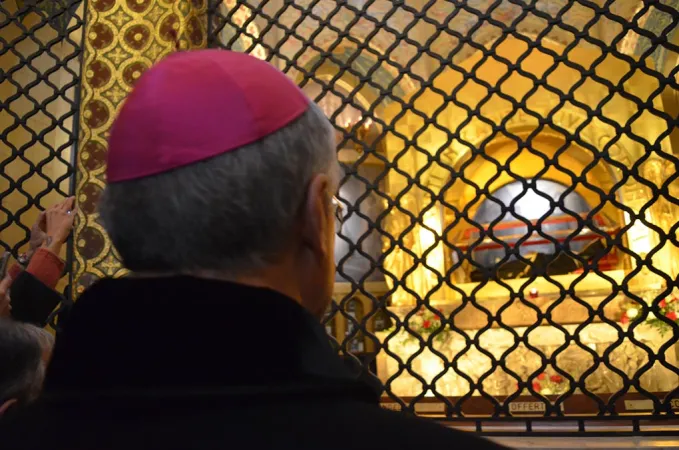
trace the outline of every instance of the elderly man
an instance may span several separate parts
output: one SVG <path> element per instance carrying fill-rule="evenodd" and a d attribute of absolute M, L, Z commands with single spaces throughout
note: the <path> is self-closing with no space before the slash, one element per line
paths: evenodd
<path fill-rule="evenodd" d="M 424 420 L 382 410 L 374 403 L 374 392 L 358 381 L 332 350 L 318 320 L 330 304 L 334 280 L 334 248 L 339 172 L 333 130 L 327 119 L 288 78 L 267 63 L 240 53 L 210 50 L 174 54 L 141 76 L 120 113 L 110 134 L 107 175 L 109 183 L 101 201 L 101 218 L 131 277 L 97 282 L 78 299 L 63 332 L 59 335 L 45 384 L 45 396 L 40 408 L 13 427 L 0 441 L 9 448 L 203 449 L 236 447 L 301 449 L 396 448 L 497 448 L 492 444 Z"/>

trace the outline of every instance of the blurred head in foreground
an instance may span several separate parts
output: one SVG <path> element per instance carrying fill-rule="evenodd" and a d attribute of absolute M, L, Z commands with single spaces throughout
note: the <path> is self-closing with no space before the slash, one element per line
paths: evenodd
<path fill-rule="evenodd" d="M 26 405 L 37 398 L 41 390 L 45 372 L 45 368 L 50 356 L 53 344 L 53 338 L 48 332 L 40 328 L 8 319 L 0 319 L 0 417 L 11 408 Z"/>

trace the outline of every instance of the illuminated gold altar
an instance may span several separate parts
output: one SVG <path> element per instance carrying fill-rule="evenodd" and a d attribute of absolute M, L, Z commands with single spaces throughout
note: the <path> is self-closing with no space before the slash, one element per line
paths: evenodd
<path fill-rule="evenodd" d="M 619 93 L 610 94 L 606 86 L 562 63 L 546 77 L 550 88 L 536 86 L 531 76 L 538 80 L 555 63 L 554 58 L 510 37 L 494 50 L 498 57 L 483 60 L 480 50 L 453 69 L 446 70 L 433 80 L 433 86 L 414 98 L 412 111 L 402 114 L 402 105 L 395 104 L 385 110 L 385 122 L 395 119 L 395 129 L 385 140 L 389 160 L 399 162 L 389 178 L 390 197 L 405 193 L 399 205 L 415 216 L 423 214 L 424 220 L 403 237 L 406 247 L 424 263 L 416 264 L 414 257 L 399 249 L 387 249 L 386 269 L 403 280 L 392 297 L 392 311 L 412 326 L 417 295 L 447 316 L 454 310 L 453 323 L 458 330 L 447 333 L 444 342 L 433 341 L 432 348 L 457 366 L 445 368 L 443 360 L 422 343 L 402 329 L 379 333 L 391 353 L 412 364 L 412 372 L 399 369 L 398 361 L 383 351 L 378 357 L 378 373 L 397 395 L 416 396 L 423 392 L 423 385 L 414 374 L 434 385 L 438 395 L 461 396 L 475 390 L 470 383 L 481 380 L 486 394 L 509 395 L 517 391 L 517 380 L 492 363 L 491 355 L 525 380 L 535 377 L 542 364 L 540 356 L 523 342 L 512 348 L 517 337 L 523 338 L 547 357 L 555 356 L 558 367 L 577 379 L 594 364 L 591 354 L 571 342 L 567 346 L 567 336 L 578 336 L 582 345 L 599 355 L 616 342 L 608 362 L 631 377 L 648 361 L 647 353 L 628 340 L 618 343 L 617 329 L 595 317 L 582 330 L 577 328 L 590 317 L 586 308 L 561 289 L 573 287 L 573 294 L 595 309 L 606 299 L 605 318 L 617 322 L 625 295 L 612 293 L 616 285 L 627 284 L 632 292 L 650 302 L 665 286 L 663 278 L 644 269 L 625 282 L 637 262 L 623 257 L 601 275 L 594 272 L 519 278 L 481 283 L 471 281 L 465 263 L 454 263 L 443 241 L 460 246 L 463 231 L 472 226 L 465 217 L 456 220 L 454 211 L 467 211 L 467 218 L 472 218 L 486 196 L 477 192 L 484 188 L 491 194 L 511 181 L 538 177 L 571 187 L 590 205 L 602 204 L 601 193 L 611 193 L 622 204 L 664 230 L 669 230 L 678 217 L 676 207 L 661 197 L 654 200 L 651 189 L 631 177 L 621 182 L 623 169 L 630 167 L 648 151 L 642 144 L 617 131 L 611 123 L 624 127 L 630 120 L 632 133 L 654 144 L 666 130 L 666 121 L 648 111 L 638 115 L 638 106 Z M 623 238 L 627 248 L 642 257 L 658 246 L 662 247 L 652 258 L 653 266 L 673 279 L 677 274 L 678 249 L 668 241 L 661 245 L 660 235 L 609 200 L 598 211 L 617 229 L 629 227 Z M 629 64 L 610 55 L 593 66 L 601 51 L 579 48 L 570 50 L 567 58 L 614 86 L 629 72 Z M 638 71 L 623 82 L 624 91 L 663 111 L 656 79 Z M 654 392 L 672 391 L 679 382 L 675 373 L 658 362 L 641 376 L 641 387 Z M 596 393 L 618 392 L 623 386 L 621 377 L 602 364 L 586 380 L 587 389 Z M 661 188 L 674 173 L 674 168 L 655 155 L 640 164 L 640 173 L 648 183 Z M 634 331 L 634 337 L 656 352 L 670 338 L 642 325 Z M 406 214 L 392 210 L 388 231 L 398 237 L 411 222 Z M 674 345 L 664 351 L 665 363 L 679 368 Z M 543 320 L 539 327 L 529 328 L 538 321 L 537 309 L 550 312 L 553 325 Z M 604 149 L 620 167 L 607 163 L 594 153 Z M 582 105 L 600 111 L 604 120 L 588 117 Z M 508 73 L 508 66 L 500 58 L 519 65 L 523 73 Z M 658 141 L 663 152 L 672 154 L 669 137 Z M 561 103 L 559 92 L 564 95 L 574 88 L 574 101 Z M 564 55 L 560 44 L 543 44 L 557 55 Z M 427 168 L 427 153 L 440 156 L 441 164 L 434 162 Z M 555 126 L 538 129 L 539 120 L 548 117 Z M 502 324 L 513 328 L 504 330 L 492 316 L 499 311 Z M 567 140 L 567 134 L 578 135 L 583 145 Z M 590 188 L 574 180 L 582 174 Z M 459 177 L 451 181 L 451 169 L 459 171 Z M 526 148 L 519 148 L 518 140 L 527 140 Z M 513 103 L 525 102 L 525 109 L 518 109 Z M 473 295 L 480 307 L 465 299 Z M 465 81 L 463 71 L 476 75 Z M 525 298 L 534 308 L 524 305 L 518 298 Z M 669 192 L 676 192 L 677 183 L 671 183 Z M 483 154 L 474 154 L 473 149 L 483 147 Z M 505 130 L 494 134 L 493 124 Z M 435 118 L 435 123 L 426 125 L 426 118 Z M 418 177 L 423 187 L 411 183 Z M 450 132 L 456 135 L 448 146 Z M 454 92 L 453 100 L 443 99 Z M 444 202 L 434 200 L 439 194 Z M 494 86 L 499 92 L 488 92 Z"/>

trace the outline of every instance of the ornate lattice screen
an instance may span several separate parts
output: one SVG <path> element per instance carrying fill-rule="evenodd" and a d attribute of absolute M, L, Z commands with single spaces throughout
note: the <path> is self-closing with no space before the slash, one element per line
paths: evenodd
<path fill-rule="evenodd" d="M 227 0 L 208 2 L 208 44 L 251 53 L 280 67 L 320 104 L 337 129 L 338 155 L 347 173 L 338 196 L 345 202 L 345 221 L 337 243 L 337 299 L 325 322 L 344 352 L 352 352 L 381 379 L 385 406 L 448 418 L 490 417 L 668 415 L 679 407 L 678 300 L 674 299 L 679 257 L 677 237 L 677 87 L 676 2 L 580 0 L 539 2 L 522 0 L 402 1 L 325 1 Z"/>
<path fill-rule="evenodd" d="M 7 0 L 0 4 L 0 240 L 4 250 L 11 250 L 16 257 L 28 242 L 31 228 L 39 212 L 72 193 L 74 148 L 78 132 L 79 90 L 80 86 L 84 1 L 45 1 Z M 60 288 L 67 286 L 65 280 Z"/>

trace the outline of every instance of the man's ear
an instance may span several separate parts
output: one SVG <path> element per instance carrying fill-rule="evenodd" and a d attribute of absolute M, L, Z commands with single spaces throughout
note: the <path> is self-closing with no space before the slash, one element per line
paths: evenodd
<path fill-rule="evenodd" d="M 307 189 L 306 201 L 303 208 L 302 241 L 318 258 L 324 258 L 329 252 L 327 236 L 329 229 L 332 225 L 331 216 L 329 205 L 332 194 L 330 192 L 330 180 L 328 176 L 324 174 L 317 174 L 311 180 Z"/>
<path fill-rule="evenodd" d="M 9 399 L 0 405 L 0 417 L 4 415 L 9 408 L 17 403 L 17 399 Z"/>

